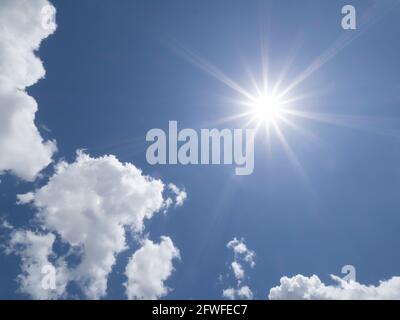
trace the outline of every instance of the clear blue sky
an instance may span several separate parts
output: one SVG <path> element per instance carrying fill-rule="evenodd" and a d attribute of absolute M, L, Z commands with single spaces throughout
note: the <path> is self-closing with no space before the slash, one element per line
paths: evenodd
<path fill-rule="evenodd" d="M 329 284 L 329 274 L 339 274 L 343 265 L 350 264 L 357 268 L 357 281 L 371 285 L 399 274 L 400 174 L 400 79 L 399 72 L 400 42 L 399 7 L 385 11 L 392 1 L 377 1 L 378 6 L 370 8 L 373 1 L 250 1 L 240 0 L 218 1 L 130 1 L 59 0 L 53 2 L 57 10 L 57 31 L 42 44 L 39 53 L 47 72 L 46 78 L 28 90 L 40 106 L 36 118 L 37 126 L 46 125 L 52 132 L 42 131 L 43 136 L 57 140 L 59 150 L 55 159 L 74 160 L 76 149 L 83 148 L 94 157 L 113 153 L 122 161 L 131 162 L 148 174 L 185 187 L 189 197 L 184 206 L 166 215 L 158 215 L 147 223 L 146 231 L 156 240 L 163 234 L 169 235 L 181 252 L 181 261 L 174 264 L 176 270 L 166 284 L 174 290 L 166 298 L 220 298 L 225 284 L 218 283 L 218 275 L 226 274 L 231 255 L 225 244 L 235 237 L 245 238 L 247 246 L 256 252 L 256 267 L 247 273 L 255 298 L 266 298 L 270 288 L 277 285 L 281 276 L 308 275 L 316 274 Z M 335 53 L 329 60 L 294 89 L 293 95 L 313 94 L 295 104 L 302 110 L 333 115 L 327 118 L 346 125 L 335 125 L 294 117 L 292 122 L 318 138 L 319 142 L 308 138 L 286 125 L 280 126 L 304 170 L 300 175 L 275 135 L 268 150 L 264 134 L 257 135 L 255 150 L 255 172 L 250 176 L 237 177 L 231 166 L 150 166 L 146 161 L 146 132 L 153 127 L 167 129 L 169 120 L 177 120 L 180 127 L 201 128 L 236 111 L 231 101 L 240 97 L 236 92 L 176 53 L 176 42 L 196 52 L 246 89 L 252 87 L 250 72 L 259 80 L 262 75 L 261 39 L 268 46 L 271 83 L 294 57 L 281 86 L 288 85 L 311 64 L 327 52 Z M 11 175 L 3 175 L 0 187 L 0 213 L 16 226 L 22 226 L 33 212 L 29 206 L 15 206 L 15 194 L 31 191 L 33 184 L 22 182 Z M 0 298 L 24 298 L 17 292 L 18 258 L 1 254 Z M 122 273 L 128 257 L 137 248 L 133 247 L 120 256 L 109 280 L 108 298 L 124 298 Z M 341 7 L 349 2 L 357 8 L 359 27 L 358 31 L 344 31 L 341 27 Z M 347 33 L 358 33 L 350 43 L 339 45 Z M 229 128 L 239 128 L 243 122 L 237 120 L 222 125 Z"/>

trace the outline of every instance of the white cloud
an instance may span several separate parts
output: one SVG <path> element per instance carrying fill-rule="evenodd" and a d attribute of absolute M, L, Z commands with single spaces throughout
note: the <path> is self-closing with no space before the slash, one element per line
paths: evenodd
<path fill-rule="evenodd" d="M 234 259 L 230 265 L 231 269 L 236 281 L 236 288 L 231 286 L 223 290 L 222 295 L 225 298 L 233 300 L 236 299 L 253 299 L 253 293 L 249 286 L 242 284 L 246 279 L 246 273 L 244 267 L 247 263 L 252 269 L 255 265 L 255 252 L 248 249 L 245 243 L 244 239 L 239 240 L 235 238 L 227 243 L 227 248 L 232 249 L 234 255 Z"/>
<path fill-rule="evenodd" d="M 237 290 L 237 294 L 240 299 L 249 299 L 249 300 L 253 298 L 253 294 L 251 289 L 247 286 L 242 286 Z"/>
<path fill-rule="evenodd" d="M 62 280 L 76 280 L 88 298 L 100 298 L 106 294 L 108 276 L 115 262 L 116 255 L 126 248 L 126 230 L 138 235 L 143 231 L 145 220 L 150 219 L 155 213 L 172 205 L 174 200 L 164 201 L 162 193 L 165 187 L 162 182 L 143 175 L 134 165 L 121 163 L 113 155 L 94 159 L 80 152 L 74 163 L 62 162 L 56 166 L 55 172 L 46 185 L 35 191 L 17 197 L 17 204 L 31 203 L 37 210 L 36 220 L 47 233 L 39 234 L 28 231 L 18 231 L 13 234 L 7 250 L 21 256 L 23 274 L 19 278 L 21 290 L 35 298 L 51 298 L 63 296 L 64 284 L 52 293 L 42 292 L 39 286 L 40 266 L 48 262 L 49 256 L 54 255 L 52 248 L 56 234 L 76 252 L 82 253 L 81 262 L 76 268 L 67 270 L 62 269 Z M 43 40 L 55 31 L 56 25 L 47 23 L 51 9 L 55 12 L 55 8 L 46 0 L 2 0 L 0 10 L 0 174 L 9 171 L 28 181 L 33 181 L 43 169 L 51 163 L 56 147 L 55 141 L 44 141 L 34 122 L 38 106 L 35 100 L 27 94 L 26 89 L 45 76 L 45 70 L 41 61 L 35 54 Z M 181 206 L 186 198 L 186 193 L 171 183 L 170 188 L 174 194 L 176 206 Z M 63 267 L 63 257 L 59 258 L 59 268 Z"/>
<path fill-rule="evenodd" d="M 22 194 L 17 195 L 17 204 L 26 204 L 30 203 L 34 201 L 34 197 L 35 197 L 33 192 L 28 192 L 30 193 Z"/>
<path fill-rule="evenodd" d="M 19 203 L 31 202 L 38 209 L 37 220 L 47 229 L 60 235 L 63 241 L 78 249 L 82 253 L 81 262 L 76 268 L 70 271 L 70 278 L 76 280 L 88 298 L 96 299 L 105 295 L 107 288 L 107 279 L 115 262 L 117 254 L 126 249 L 126 230 L 139 235 L 143 230 L 145 220 L 150 218 L 165 206 L 163 195 L 164 185 L 160 180 L 156 180 L 142 174 L 140 170 L 130 163 L 122 163 L 113 156 L 108 156 L 93 158 L 82 152 L 78 152 L 76 161 L 72 163 L 61 162 L 55 167 L 55 172 L 46 185 L 32 193 L 22 196 L 18 196 Z M 167 247 L 164 241 L 162 248 Z"/>
<path fill-rule="evenodd" d="M 235 276 L 235 278 L 239 280 L 244 278 L 245 273 L 241 264 L 236 261 L 233 261 L 231 264 L 232 269 Z"/>
<path fill-rule="evenodd" d="M 236 290 L 234 288 L 230 287 L 231 288 L 224 289 L 222 294 L 223 298 L 230 299 L 230 300 L 234 300 L 236 295 Z"/>
<path fill-rule="evenodd" d="M 181 257 L 180 256 L 179 251 L 174 245 L 170 238 L 164 236 L 158 245 L 147 239 L 144 242 L 141 248 L 134 253 L 126 267 L 125 274 L 128 280 L 125 284 L 126 289 L 126 293 L 129 299 L 157 299 L 167 294 L 169 290 L 164 283 L 170 276 L 174 270 L 173 265 L 173 260 Z"/>
<path fill-rule="evenodd" d="M 12 230 L 13 228 L 13 226 L 6 220 L 2 218 L 1 220 L 0 218 L 1 228 L 2 228 L 6 230 Z"/>
<path fill-rule="evenodd" d="M 169 183 L 166 188 L 169 194 L 164 203 L 164 213 L 167 212 L 170 207 L 175 204 L 175 208 L 178 207 L 182 206 L 185 201 L 187 197 L 187 192 L 183 189 L 178 188 L 175 184 L 171 183 Z"/>
<path fill-rule="evenodd" d="M 45 0 L 32 0 L 28 1 L 18 0 L 2 0 L 0 8 L 0 155 L 0 174 L 6 171 L 11 171 L 23 179 L 33 181 L 38 173 L 50 163 L 53 154 L 56 150 L 56 144 L 52 141 L 44 141 L 34 123 L 37 104 L 35 100 L 26 93 L 25 89 L 34 84 L 46 74 L 41 61 L 35 56 L 35 52 L 39 47 L 42 41 L 55 31 L 55 25 L 51 25 L 47 28 L 42 27 L 42 8 L 50 3 Z"/>
<path fill-rule="evenodd" d="M 364 285 L 354 281 L 346 281 L 334 276 L 331 278 L 337 283 L 334 285 L 326 285 L 315 275 L 308 277 L 301 275 L 297 275 L 291 278 L 283 277 L 280 281 L 280 285 L 271 289 L 269 293 L 269 299 L 273 300 L 277 300 L 281 299 L 286 300 L 292 299 L 319 300 L 382 300 L 380 299 L 395 300 L 400 299 L 400 277 L 394 277 L 385 281 L 381 281 L 378 286 L 368 285 Z"/>
<path fill-rule="evenodd" d="M 182 206 L 187 197 L 187 194 L 185 190 L 182 190 L 172 183 L 170 183 L 169 185 L 168 183 L 168 188 L 173 192 L 175 196 L 175 200 L 176 206 Z"/>
<path fill-rule="evenodd" d="M 222 295 L 223 297 L 224 298 L 232 300 L 239 299 L 245 299 L 250 300 L 253 298 L 253 294 L 251 289 L 247 286 L 243 286 L 236 289 L 232 288 L 228 288 L 224 290 Z"/>
<path fill-rule="evenodd" d="M 235 238 L 227 244 L 227 247 L 232 249 L 234 251 L 236 258 L 242 258 L 253 267 L 255 266 L 254 257 L 255 259 L 255 252 L 251 250 L 248 249 L 243 239 L 239 240 Z"/>
<path fill-rule="evenodd" d="M 60 259 L 56 266 L 49 262 L 49 258 L 53 253 L 52 248 L 56 237 L 51 233 L 47 234 L 41 234 L 28 231 L 18 231 L 12 232 L 12 236 L 9 244 L 8 253 L 14 252 L 21 257 L 21 263 L 22 274 L 19 275 L 18 280 L 20 286 L 19 290 L 23 293 L 30 295 L 33 299 L 51 299 L 58 298 L 64 295 L 67 282 L 67 275 L 65 271 L 65 263 Z M 46 266 L 51 266 L 55 268 L 56 272 L 56 285 L 54 290 L 45 288 L 42 284 L 45 274 L 42 272 Z"/>

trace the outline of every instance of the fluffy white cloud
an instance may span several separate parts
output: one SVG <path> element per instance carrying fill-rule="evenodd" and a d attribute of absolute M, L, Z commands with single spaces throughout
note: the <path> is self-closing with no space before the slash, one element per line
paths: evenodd
<path fill-rule="evenodd" d="M 239 240 L 235 238 L 227 244 L 227 247 L 233 250 L 235 255 L 235 259 L 241 258 L 245 261 L 250 264 L 251 268 L 255 266 L 254 257 L 255 259 L 255 252 L 251 250 L 248 249 L 243 239 Z"/>
<path fill-rule="evenodd" d="M 244 278 L 245 273 L 243 268 L 241 264 L 236 261 L 233 261 L 231 264 L 231 265 L 235 278 L 239 280 Z"/>
<path fill-rule="evenodd" d="M 169 185 L 168 183 L 168 188 L 174 193 L 175 197 L 175 202 L 176 206 L 182 206 L 187 197 L 187 194 L 185 190 L 182 190 L 172 183 L 170 183 Z"/>
<path fill-rule="evenodd" d="M 282 299 L 283 300 L 295 299 L 316 300 L 381 300 L 379 299 L 395 300 L 400 299 L 400 277 L 394 277 L 385 281 L 381 281 L 378 286 L 368 285 L 364 285 L 354 281 L 346 281 L 333 275 L 332 278 L 336 283 L 335 285 L 326 285 L 315 275 L 308 277 L 301 275 L 297 275 L 291 278 L 283 277 L 280 281 L 280 285 L 271 289 L 269 293 L 269 299 L 274 300 Z"/>
<path fill-rule="evenodd" d="M 125 283 L 126 293 L 129 299 L 157 299 L 167 294 L 169 290 L 164 283 L 170 276 L 174 270 L 173 265 L 173 260 L 181 257 L 180 256 L 179 251 L 174 245 L 170 238 L 164 236 L 158 245 L 147 239 L 144 242 L 141 248 L 134 253 L 126 267 L 125 274 L 127 278 L 127 282 Z"/>
<path fill-rule="evenodd" d="M 143 230 L 145 220 L 151 218 L 155 213 L 172 205 L 182 206 L 187 194 L 172 184 L 168 186 L 174 195 L 173 199 L 163 200 L 164 183 L 143 175 L 133 164 L 119 162 L 113 155 L 94 159 L 80 152 L 74 163 L 62 162 L 56 166 L 55 172 L 46 185 L 36 191 L 18 196 L 18 204 L 32 203 L 37 209 L 36 220 L 47 233 L 39 234 L 28 231 L 18 231 L 13 234 L 7 250 L 21 256 L 23 273 L 19 278 L 21 290 L 35 298 L 51 298 L 63 296 L 66 282 L 72 280 L 77 281 L 88 298 L 99 298 L 105 295 L 107 287 L 107 278 L 115 262 L 116 255 L 126 248 L 126 231 L 139 235 Z M 44 141 L 34 123 L 37 104 L 35 100 L 27 94 L 26 89 L 45 76 L 45 70 L 41 61 L 35 54 L 43 40 L 55 31 L 55 8 L 46 0 L 1 0 L 0 9 L 0 174 L 9 171 L 28 181 L 33 181 L 41 170 L 51 163 L 53 154 L 56 150 L 55 141 Z M 53 255 L 52 248 L 56 233 L 62 241 L 69 244 L 73 253 L 81 253 L 81 261 L 76 268 L 66 270 L 62 257 L 56 259 L 63 284 L 52 292 L 43 292 L 40 286 L 41 266 L 49 262 L 48 258 Z"/>
<path fill-rule="evenodd" d="M 166 190 L 167 190 L 169 194 L 164 203 L 164 213 L 168 211 L 169 208 L 173 205 L 175 205 L 175 207 L 179 207 L 182 206 L 185 201 L 187 197 L 187 192 L 183 189 L 178 188 L 175 184 L 171 183 L 170 182 L 167 186 Z"/>
<path fill-rule="evenodd" d="M 37 102 L 26 93 L 25 89 L 34 84 L 46 74 L 41 61 L 34 55 L 43 40 L 55 31 L 55 24 L 43 24 L 45 11 L 41 11 L 46 7 L 54 9 L 47 0 L 2 0 L 0 8 L 0 155 L 0 174 L 6 171 L 11 171 L 23 179 L 31 181 L 36 177 L 39 172 L 51 162 L 52 155 L 56 150 L 56 142 L 43 140 L 34 122 L 37 109 Z"/>
<path fill-rule="evenodd" d="M 153 179 L 145 175 L 131 163 L 122 163 L 113 156 L 108 156 L 93 158 L 82 152 L 78 152 L 76 161 L 72 163 L 61 162 L 55 167 L 55 172 L 46 185 L 32 193 L 18 196 L 18 203 L 26 203 L 31 202 L 38 209 L 37 220 L 47 229 L 60 235 L 61 239 L 81 253 L 81 263 L 74 269 L 70 271 L 70 278 L 77 281 L 88 298 L 96 299 L 105 295 L 107 288 L 107 279 L 115 262 L 117 254 L 126 249 L 126 230 L 138 235 L 143 231 L 145 220 L 150 218 L 166 206 L 163 197 L 164 184 L 159 180 Z M 168 248 L 169 242 L 165 240 L 161 248 Z"/>
<path fill-rule="evenodd" d="M 253 294 L 251 289 L 247 286 L 242 286 L 237 290 L 237 294 L 240 299 L 249 299 L 249 300 L 253 298 Z"/>
<path fill-rule="evenodd" d="M 227 243 L 227 248 L 232 249 L 234 255 L 234 259 L 230 265 L 234 277 L 236 281 L 236 288 L 232 287 L 223 290 L 222 295 L 225 298 L 233 300 L 236 299 L 253 299 L 253 293 L 249 286 L 242 284 L 245 280 L 246 274 L 244 267 L 245 264 L 249 265 L 252 269 L 255 265 L 255 252 L 248 249 L 245 243 L 244 239 L 239 240 L 235 238 Z"/>
<path fill-rule="evenodd" d="M 243 286 L 236 289 L 232 288 L 228 288 L 224 290 L 222 295 L 223 297 L 224 298 L 232 300 L 239 299 L 245 299 L 250 300 L 253 298 L 253 294 L 251 289 L 247 286 Z"/>
<path fill-rule="evenodd" d="M 56 237 L 51 233 L 47 234 L 41 234 L 28 231 L 18 231 L 12 232 L 12 236 L 9 244 L 8 253 L 14 252 L 21 257 L 22 265 L 21 263 L 22 274 L 19 275 L 18 280 L 20 286 L 19 290 L 35 299 L 51 299 L 60 297 L 65 293 L 65 289 L 67 282 L 67 275 L 65 271 L 65 263 L 60 259 L 56 266 L 49 262 L 49 258 L 53 253 L 52 248 Z M 46 270 L 45 268 L 49 266 L 55 270 L 55 287 L 53 288 L 46 286 Z"/>
<path fill-rule="evenodd" d="M 236 296 L 236 290 L 234 288 L 230 287 L 231 288 L 224 289 L 222 293 L 222 297 L 227 299 L 234 300 Z"/>

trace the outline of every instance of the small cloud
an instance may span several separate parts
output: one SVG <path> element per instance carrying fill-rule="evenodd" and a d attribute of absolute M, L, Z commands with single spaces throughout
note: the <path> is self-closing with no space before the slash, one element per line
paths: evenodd
<path fill-rule="evenodd" d="M 251 268 L 255 266 L 254 257 L 255 259 L 255 252 L 253 251 L 248 249 L 244 241 L 244 239 L 239 240 L 235 238 L 227 244 L 227 247 L 233 249 L 235 256 L 242 257 L 246 262 L 250 264 Z"/>
<path fill-rule="evenodd" d="M 245 243 L 244 239 L 239 240 L 235 238 L 227 243 L 227 248 L 232 249 L 234 254 L 234 259 L 230 265 L 233 275 L 236 281 L 236 287 L 231 286 L 223 290 L 222 294 L 223 298 L 234 300 L 235 299 L 253 299 L 253 293 L 249 286 L 242 284 L 246 279 L 246 274 L 244 266 L 246 264 L 252 268 L 255 266 L 254 257 L 255 259 L 255 252 L 248 249 Z"/>
<path fill-rule="evenodd" d="M 9 230 L 12 230 L 13 228 L 13 227 L 7 220 L 3 219 L 1 221 L 1 228 Z"/>
<path fill-rule="evenodd" d="M 232 269 L 236 279 L 239 280 L 243 279 L 245 274 L 245 273 L 241 264 L 236 261 L 233 261 L 231 265 Z"/>
<path fill-rule="evenodd" d="M 35 197 L 34 193 L 32 192 L 28 192 L 30 193 L 22 194 L 17 195 L 17 204 L 21 205 L 26 204 L 28 204 L 34 201 Z"/>
<path fill-rule="evenodd" d="M 49 133 L 53 131 L 49 128 L 49 127 L 44 124 L 42 124 L 41 127 L 43 130 Z"/>
<path fill-rule="evenodd" d="M 171 183 L 169 185 L 168 183 L 168 188 L 175 196 L 175 206 L 177 207 L 182 206 L 187 197 L 187 194 L 185 190 L 183 189 L 179 189 L 175 184 Z"/>
<path fill-rule="evenodd" d="M 235 290 L 233 287 L 223 290 L 223 295 L 222 293 L 223 298 L 231 300 L 240 299 L 245 299 L 249 300 L 253 299 L 253 293 L 251 289 L 247 286 L 243 286 Z"/>

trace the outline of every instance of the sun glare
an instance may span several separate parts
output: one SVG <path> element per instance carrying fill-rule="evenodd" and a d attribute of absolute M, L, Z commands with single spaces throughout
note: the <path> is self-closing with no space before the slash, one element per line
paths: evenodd
<path fill-rule="evenodd" d="M 258 98 L 251 107 L 252 109 L 252 113 L 254 120 L 259 121 L 265 122 L 267 124 L 276 122 L 282 115 L 282 103 L 278 97 L 271 95 L 267 94 Z"/>
<path fill-rule="evenodd" d="M 270 152 L 274 139 L 279 142 L 293 164 L 304 178 L 306 174 L 286 136 L 286 130 L 296 131 L 296 134 L 310 140 L 320 142 L 320 138 L 304 127 L 304 122 L 299 120 L 311 121 L 338 126 L 342 126 L 360 129 L 360 125 L 354 121 L 362 123 L 365 119 L 352 116 L 325 114 L 309 110 L 304 100 L 312 98 L 316 95 L 322 94 L 324 92 L 303 92 L 299 95 L 299 86 L 326 63 L 335 57 L 338 52 L 347 46 L 355 37 L 340 37 L 335 45 L 319 56 L 299 74 L 291 80 L 287 79 L 293 59 L 288 60 L 288 65 L 284 66 L 280 74 L 274 76 L 269 74 L 269 66 L 268 56 L 263 54 L 269 52 L 263 43 L 261 49 L 262 57 L 260 73 L 256 76 L 248 68 L 247 72 L 253 87 L 249 88 L 244 87 L 211 63 L 192 50 L 177 42 L 172 43 L 174 50 L 184 58 L 210 75 L 235 92 L 235 98 L 228 98 L 229 105 L 233 107 L 231 113 L 210 123 L 210 125 L 220 125 L 227 122 L 240 122 L 241 128 L 252 129 L 266 138 L 266 144 Z"/>

